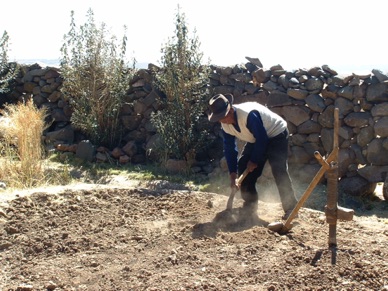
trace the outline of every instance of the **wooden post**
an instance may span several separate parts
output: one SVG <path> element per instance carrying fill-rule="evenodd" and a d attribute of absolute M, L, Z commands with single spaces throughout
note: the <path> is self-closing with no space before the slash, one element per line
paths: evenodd
<path fill-rule="evenodd" d="M 336 232 L 338 219 L 347 220 L 352 220 L 354 211 L 350 209 L 346 209 L 338 206 L 338 160 L 339 144 L 338 140 L 339 124 L 339 109 L 335 107 L 334 116 L 334 129 L 333 146 L 332 153 L 328 156 L 332 158 L 328 161 L 330 166 L 330 167 L 327 171 L 327 204 L 325 207 L 326 222 L 329 224 L 329 237 L 328 241 L 329 247 L 333 247 L 337 245 Z"/>

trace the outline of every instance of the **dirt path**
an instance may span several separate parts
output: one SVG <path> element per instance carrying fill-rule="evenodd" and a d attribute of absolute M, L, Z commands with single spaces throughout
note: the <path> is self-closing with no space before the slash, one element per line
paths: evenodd
<path fill-rule="evenodd" d="M 281 218 L 280 204 L 260 201 L 257 212 L 250 213 L 243 209 L 241 201 L 236 198 L 233 211 L 225 212 L 227 196 L 211 193 L 145 188 L 133 182 L 101 186 L 70 186 L 15 193 L 0 193 L 2 198 L 1 207 L 6 216 L 0 218 L 0 290 L 244 290 L 388 290 L 388 212 L 387 202 L 378 200 L 372 210 L 359 209 L 351 222 L 339 222 L 337 231 L 338 245 L 336 249 L 328 249 L 328 226 L 323 212 L 309 208 L 302 208 L 292 230 L 284 236 L 267 230 L 267 224 Z"/>

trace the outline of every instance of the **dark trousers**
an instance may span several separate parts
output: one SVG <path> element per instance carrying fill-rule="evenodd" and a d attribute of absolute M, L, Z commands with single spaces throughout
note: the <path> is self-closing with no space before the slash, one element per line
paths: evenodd
<path fill-rule="evenodd" d="M 286 211 L 294 208 L 297 203 L 288 170 L 288 131 L 287 128 L 284 132 L 269 140 L 264 161 L 260 161 L 256 169 L 248 174 L 241 185 L 241 195 L 244 200 L 248 202 L 258 201 L 258 194 L 256 188 L 256 181 L 262 174 L 265 163 L 268 161 L 271 167 L 280 197 L 283 209 Z M 247 143 L 244 148 L 238 162 L 238 174 L 241 175 L 246 168 L 254 147 L 253 143 Z"/>

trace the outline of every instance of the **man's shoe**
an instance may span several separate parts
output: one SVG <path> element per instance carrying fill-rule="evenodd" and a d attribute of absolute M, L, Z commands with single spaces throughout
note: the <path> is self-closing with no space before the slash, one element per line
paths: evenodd
<path fill-rule="evenodd" d="M 291 214 L 293 210 L 294 209 L 290 209 L 290 210 L 285 211 L 285 213 L 282 217 L 283 220 L 287 220 Z M 295 214 L 294 218 L 298 218 L 298 213 L 296 213 L 296 216 Z"/>

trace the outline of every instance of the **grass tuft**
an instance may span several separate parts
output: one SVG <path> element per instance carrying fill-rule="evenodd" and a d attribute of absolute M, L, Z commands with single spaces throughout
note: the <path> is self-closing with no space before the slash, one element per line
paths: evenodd
<path fill-rule="evenodd" d="M 45 109 L 37 109 L 31 99 L 23 103 L 7 105 L 1 112 L 5 121 L 0 124 L 0 131 L 2 138 L 0 142 L 0 151 L 2 161 L 0 165 L 0 180 L 4 181 L 9 187 L 16 188 L 27 188 L 41 185 L 44 178 L 44 170 L 42 136 L 43 131 L 46 127 L 45 121 L 46 113 Z"/>

